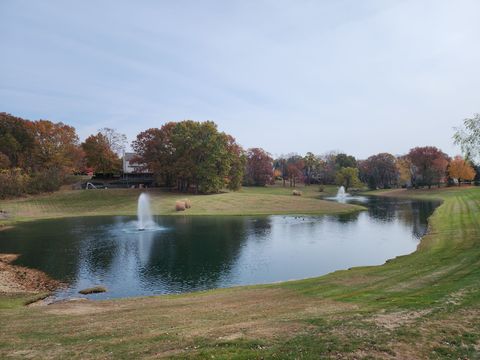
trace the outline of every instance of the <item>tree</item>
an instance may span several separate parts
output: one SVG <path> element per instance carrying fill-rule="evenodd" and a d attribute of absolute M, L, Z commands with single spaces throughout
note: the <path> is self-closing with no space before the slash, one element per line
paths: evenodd
<path fill-rule="evenodd" d="M 35 142 L 35 146 L 33 156 L 34 162 L 33 166 L 37 171 L 40 169 L 56 169 L 63 173 L 72 172 L 78 162 L 78 157 L 81 153 L 78 150 L 78 137 L 74 128 L 61 122 L 56 123 L 46 120 L 33 121 L 33 130 Z"/>
<path fill-rule="evenodd" d="M 138 157 L 138 162 L 145 165 L 149 170 L 155 174 L 157 178 L 157 182 L 165 185 L 169 187 L 174 184 L 175 178 L 174 164 L 178 155 L 172 140 L 172 133 L 177 123 L 170 122 L 165 124 L 160 128 L 152 128 L 144 131 L 137 135 L 136 140 L 131 144 Z"/>
<path fill-rule="evenodd" d="M 458 185 L 460 186 L 462 180 L 467 181 L 471 181 L 475 179 L 476 173 L 474 169 L 470 163 L 466 161 L 460 156 L 456 156 L 450 163 L 448 167 L 448 171 L 449 177 L 458 181 Z"/>
<path fill-rule="evenodd" d="M 110 149 L 118 155 L 120 156 L 124 152 L 127 141 L 126 135 L 120 133 L 115 129 L 106 127 L 99 130 L 98 129 L 98 133 L 102 134 L 106 140 L 108 144 Z"/>
<path fill-rule="evenodd" d="M 278 172 L 280 177 L 282 178 L 282 183 L 285 188 L 285 183 L 288 176 L 287 165 L 287 161 L 286 157 L 282 155 L 281 157 L 273 161 L 273 166 L 276 172 Z"/>
<path fill-rule="evenodd" d="M 390 188 L 398 183 L 399 173 L 396 164 L 396 158 L 392 155 L 388 153 L 381 153 L 376 155 L 371 156 L 366 160 L 361 163 L 360 169 L 361 179 L 368 184 L 369 188 L 373 189 L 382 188 Z"/>
<path fill-rule="evenodd" d="M 236 143 L 234 138 L 227 134 L 218 131 L 216 124 L 210 121 L 200 122 L 187 120 L 178 123 L 172 122 L 164 124 L 160 129 L 149 129 L 139 134 L 132 145 L 138 156 L 138 161 L 144 165 L 157 176 L 158 180 L 168 186 L 175 186 L 180 191 L 188 191 L 193 187 L 196 192 L 208 193 L 220 191 L 224 187 L 235 190 L 240 187 L 245 165 L 244 152 L 240 145 Z"/>
<path fill-rule="evenodd" d="M 35 146 L 35 142 L 33 130 L 33 124 L 31 121 L 16 117 L 6 113 L 0 113 L 0 152 L 4 154 L 9 160 L 10 166 L 16 168 L 14 167 L 28 168 L 31 164 L 33 151 Z"/>
<path fill-rule="evenodd" d="M 357 168 L 350 167 L 346 167 L 339 170 L 336 175 L 336 184 L 345 187 L 345 191 L 352 187 L 357 187 L 361 185 L 361 183 L 358 177 L 359 171 Z"/>
<path fill-rule="evenodd" d="M 95 135 L 89 136 L 81 146 L 85 154 L 86 165 L 93 168 L 96 173 L 110 174 L 118 172 L 121 168 L 121 163 L 119 158 L 110 146 L 110 144 L 106 136 L 99 132 Z"/>
<path fill-rule="evenodd" d="M 245 181 L 246 185 L 263 186 L 272 182 L 273 175 L 273 160 L 270 155 L 264 150 L 260 148 L 252 148 L 247 150 L 247 154 L 246 156 L 247 160 L 246 164 Z"/>
<path fill-rule="evenodd" d="M 348 155 L 344 153 L 338 153 L 335 158 L 335 162 L 337 169 L 345 168 L 350 167 L 354 168 L 357 167 L 357 162 L 354 156 Z"/>
<path fill-rule="evenodd" d="M 303 159 L 304 167 L 304 173 L 305 181 L 306 185 L 310 185 L 313 182 L 318 182 L 320 176 L 321 162 L 321 161 L 317 156 L 310 152 L 309 151 Z"/>
<path fill-rule="evenodd" d="M 398 183 L 399 181 L 399 185 L 406 187 L 410 187 L 412 184 L 412 175 L 413 173 L 412 164 L 408 156 L 401 156 L 397 158 L 396 165 L 399 176 Z"/>
<path fill-rule="evenodd" d="M 230 166 L 228 177 L 228 181 L 227 188 L 230 190 L 239 190 L 242 184 L 246 163 L 246 156 L 243 149 L 240 145 L 236 143 L 235 139 L 231 135 L 226 135 L 227 141 L 227 147 L 229 156 Z"/>
<path fill-rule="evenodd" d="M 336 162 L 337 154 L 334 152 L 330 152 L 321 156 L 320 159 L 319 181 L 324 184 L 334 184 L 336 179 L 337 166 Z"/>
<path fill-rule="evenodd" d="M 466 159 L 476 161 L 480 161 L 480 114 L 476 113 L 472 118 L 467 118 L 463 120 L 463 126 L 459 128 L 455 128 L 455 133 L 453 137 L 455 144 L 460 145 Z"/>
<path fill-rule="evenodd" d="M 287 171 L 288 177 L 290 181 L 290 187 L 296 187 L 297 182 L 302 181 L 304 176 L 304 162 L 301 156 L 296 155 L 294 156 L 293 156 L 287 160 Z"/>
<path fill-rule="evenodd" d="M 412 164 L 412 180 L 415 186 L 416 187 L 424 185 L 430 189 L 432 185 L 436 184 L 438 185 L 444 180 L 449 160 L 448 156 L 436 147 L 427 146 L 425 147 L 417 147 L 410 150 L 408 156 Z"/>

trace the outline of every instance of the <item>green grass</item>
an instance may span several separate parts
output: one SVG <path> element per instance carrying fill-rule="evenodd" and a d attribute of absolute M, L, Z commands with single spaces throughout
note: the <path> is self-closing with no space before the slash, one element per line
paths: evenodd
<path fill-rule="evenodd" d="M 191 294 L 91 302 L 78 302 L 30 308 L 13 305 L 0 311 L 0 357 L 25 358 L 113 358 L 117 359 L 166 357 L 173 358 L 255 359 L 259 358 L 290 359 L 349 358 L 354 359 L 391 358 L 474 359 L 480 356 L 480 188 L 453 188 L 428 191 L 406 191 L 394 193 L 399 196 L 443 199 L 443 203 L 430 219 L 430 229 L 415 253 L 392 260 L 381 266 L 354 268 L 311 279 L 269 285 L 222 289 Z M 313 191 L 303 198 L 316 201 Z M 258 189 L 248 190 L 244 194 L 250 195 Z"/>
<path fill-rule="evenodd" d="M 255 187 L 244 188 L 237 192 L 228 192 L 211 195 L 205 195 L 183 194 L 155 189 L 148 190 L 152 200 L 152 209 L 155 214 L 164 215 L 257 215 L 280 214 L 313 214 L 342 213 L 363 210 L 360 206 L 339 204 L 322 200 L 321 197 L 336 192 L 336 187 L 326 187 L 325 191 L 320 194 L 318 186 L 298 187 L 304 194 L 300 197 L 292 195 L 292 188 L 277 186 L 253 188 Z M 134 189 L 109 189 L 107 190 L 71 190 L 17 199 L 0 201 L 0 209 L 8 212 L 12 217 L 7 220 L 0 220 L 0 225 L 11 225 L 18 221 L 27 221 L 39 219 L 80 216 L 117 215 L 135 215 L 137 210 L 137 199 L 142 190 Z M 193 207 L 184 212 L 175 212 L 175 201 L 190 198 Z"/>

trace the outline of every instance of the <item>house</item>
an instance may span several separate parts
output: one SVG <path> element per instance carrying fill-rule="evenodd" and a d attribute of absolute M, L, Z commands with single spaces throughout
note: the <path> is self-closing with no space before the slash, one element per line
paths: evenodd
<path fill-rule="evenodd" d="M 125 152 L 123 155 L 123 165 L 122 170 L 124 175 L 127 174 L 147 174 L 149 173 L 148 169 L 145 169 L 143 165 L 135 161 L 137 154 L 129 152 Z"/>

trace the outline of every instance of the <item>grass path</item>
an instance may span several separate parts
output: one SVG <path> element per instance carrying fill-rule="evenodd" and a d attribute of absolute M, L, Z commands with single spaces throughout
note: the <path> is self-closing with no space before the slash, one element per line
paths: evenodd
<path fill-rule="evenodd" d="M 381 266 L 359 267 L 316 278 L 270 285 L 216 290 L 189 294 L 93 302 L 87 301 L 70 302 L 41 307 L 15 307 L 11 304 L 22 298 L 9 298 L 11 309 L 0 310 L 0 358 L 87 358 L 110 359 L 148 358 L 251 359 L 263 358 L 284 359 L 331 359 L 390 358 L 475 359 L 480 357 L 480 188 L 433 191 L 411 191 L 395 192 L 396 196 L 440 198 L 444 201 L 430 219 L 430 230 L 415 253 L 394 259 Z"/>

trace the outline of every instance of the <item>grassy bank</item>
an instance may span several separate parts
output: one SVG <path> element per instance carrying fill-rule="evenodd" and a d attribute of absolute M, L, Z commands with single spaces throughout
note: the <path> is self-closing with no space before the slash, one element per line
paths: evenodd
<path fill-rule="evenodd" d="M 478 358 L 480 349 L 480 188 L 396 192 L 395 196 L 439 198 L 444 201 L 430 220 L 430 230 L 415 253 L 394 259 L 381 266 L 362 267 L 336 272 L 319 278 L 262 286 L 233 288 L 181 295 L 93 302 L 77 301 L 34 308 L 16 307 L 0 310 L 0 357 L 25 358 L 155 358 L 159 357 L 216 359 L 295 358 L 309 359 L 328 358 L 435 358 L 469 359 Z"/>
<path fill-rule="evenodd" d="M 246 188 L 236 192 L 229 192 L 211 195 L 188 195 L 154 189 L 149 189 L 153 213 L 161 215 L 254 215 L 277 214 L 314 214 L 341 213 L 361 210 L 363 208 L 353 205 L 344 205 L 322 200 L 321 196 L 336 193 L 336 186 L 326 187 L 324 192 L 319 192 L 319 186 L 300 187 L 296 189 L 303 191 L 303 196 L 292 196 L 292 188 L 279 186 Z M 0 225 L 7 226 L 19 221 L 76 216 L 121 215 L 135 215 L 137 210 L 137 199 L 142 190 L 136 189 L 110 189 L 106 190 L 92 190 L 60 191 L 55 193 L 16 199 L 0 201 L 0 209 L 7 212 L 10 218 L 0 219 Z M 192 208 L 184 212 L 175 212 L 175 201 L 187 198 L 191 200 Z"/>

